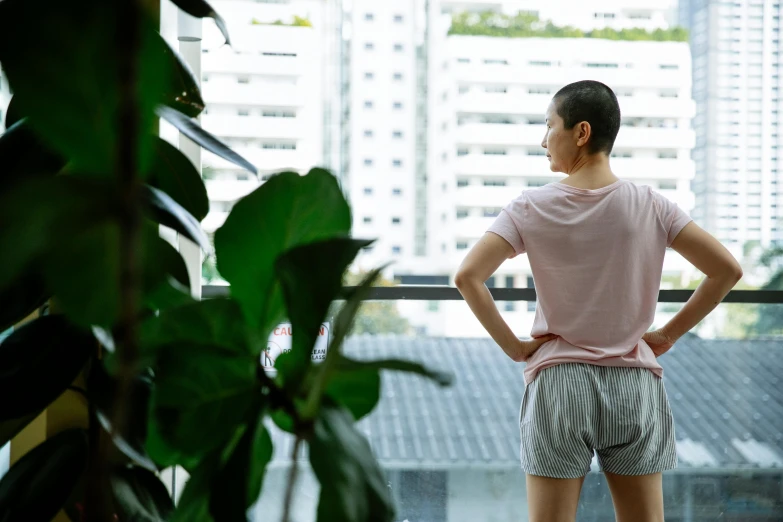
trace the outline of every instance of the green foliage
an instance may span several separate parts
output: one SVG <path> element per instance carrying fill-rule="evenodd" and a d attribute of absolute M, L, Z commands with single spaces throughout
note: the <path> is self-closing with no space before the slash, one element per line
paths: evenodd
<path fill-rule="evenodd" d="M 688 42 L 688 31 L 681 27 L 675 27 L 668 29 L 656 29 L 652 31 L 640 28 L 634 28 L 617 30 L 607 27 L 586 32 L 570 26 L 557 26 L 550 21 L 541 21 L 537 15 L 522 11 L 515 15 L 511 15 L 489 11 L 478 13 L 465 12 L 452 14 L 452 23 L 449 31 L 449 35 L 463 35 L 486 36 L 513 38 L 597 38 L 614 40 L 637 41 L 671 41 Z"/>
<path fill-rule="evenodd" d="M 406 318 L 401 316 L 395 302 L 389 301 L 367 301 L 362 303 L 358 313 L 351 327 L 350 334 L 355 335 L 368 334 L 366 335 L 386 334 L 407 335 L 411 333 L 411 327 L 409 322 Z M 344 286 L 355 286 L 366 274 L 362 271 L 355 273 L 346 273 L 344 280 Z M 387 287 L 394 286 L 393 282 L 381 277 L 376 280 L 375 286 Z M 338 307 L 336 303 L 328 315 L 330 317 L 335 315 Z"/>
<path fill-rule="evenodd" d="M 263 22 L 255 18 L 251 20 L 251 25 L 269 25 L 280 26 L 303 27 L 312 27 L 312 22 L 307 18 L 294 15 L 291 22 L 283 22 L 282 20 L 278 19 L 272 22 Z"/>
<path fill-rule="evenodd" d="M 155 30 L 157 12 L 145 11 L 142 2 L 4 0 L 0 4 L 0 60 L 15 94 L 8 114 L 12 124 L 0 138 L 0 330 L 20 322 L 49 298 L 53 314 L 36 318 L 0 342 L 0 388 L 8 399 L 0 412 L 0 443 L 8 441 L 67 389 L 79 374 L 84 375 L 91 414 L 89 438 L 80 429 L 60 433 L 29 452 L 0 481 L 0 520 L 48 520 L 65 505 L 69 513 L 90 499 L 89 510 L 112 506 L 120 520 L 223 522 L 246 519 L 246 509 L 257 501 L 274 447 L 266 426 L 270 419 L 309 446 L 312 469 L 322 483 L 318 520 L 367 522 L 394 520 L 394 506 L 383 474 L 354 421 L 370 413 L 380 398 L 380 371 L 413 372 L 445 385 L 449 378 L 407 361 L 351 361 L 341 354 L 342 345 L 381 269 L 365 274 L 335 316 L 326 358 L 318 365 L 310 360 L 318 329 L 341 291 L 346 269 L 368 241 L 350 237 L 351 211 L 333 175 L 323 170 L 279 173 L 236 204 L 215 238 L 215 253 L 199 223 L 208 213 L 208 200 L 201 176 L 180 151 L 157 137 L 158 118 L 164 118 L 200 146 L 254 173 L 255 167 L 197 124 L 204 103 L 192 73 Z M 204 273 L 217 278 L 217 267 L 231 285 L 229 298 L 196 302 L 188 293 L 188 273 L 181 255 L 159 236 L 159 225 L 169 226 L 208 250 Z M 266 374 L 259 360 L 273 326 L 286 317 L 293 324 L 293 350 L 277 360 L 278 378 Z M 175 510 L 155 471 L 174 464 L 184 466 L 192 475 Z M 204 0 L 172 0 L 193 16 L 213 18 L 229 41 L 224 22 Z M 118 39 L 117 30 L 137 26 L 137 41 Z M 87 453 L 108 460 L 86 470 Z M 310 26 L 309 20 L 295 17 L 291 25 Z M 123 83 L 122 72 L 134 71 Z"/>

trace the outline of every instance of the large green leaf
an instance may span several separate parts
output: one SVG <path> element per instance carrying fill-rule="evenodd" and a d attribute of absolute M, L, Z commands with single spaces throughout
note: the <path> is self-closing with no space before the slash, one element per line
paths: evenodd
<path fill-rule="evenodd" d="M 188 480 L 177 504 L 176 509 L 169 522 L 214 522 L 209 510 L 210 498 L 210 489 L 215 476 L 220 471 L 221 459 L 221 451 L 214 451 L 200 462 L 196 468 L 192 469 Z"/>
<path fill-rule="evenodd" d="M 16 123 L 5 131 L 0 137 L 0 163 L 2 167 L 0 174 L 0 192 L 6 190 L 17 183 L 37 177 L 54 175 L 64 167 L 65 161 L 60 155 L 49 150 L 36 135 L 25 119 Z"/>
<path fill-rule="evenodd" d="M 218 298 L 193 302 L 162 311 L 158 316 L 149 318 L 142 325 L 140 333 L 140 344 L 145 354 L 153 354 L 159 349 L 167 346 L 188 344 L 192 346 L 219 347 L 229 352 L 233 356 L 246 356 L 257 359 L 264 344 L 245 325 L 239 304 L 231 298 Z"/>
<path fill-rule="evenodd" d="M 58 298 L 58 302 L 65 313 L 79 324 L 109 326 L 114 325 L 119 315 L 120 291 L 119 226 L 112 222 L 99 227 L 95 227 L 72 237 L 69 242 L 59 245 L 46 261 L 44 269 L 48 286 Z M 186 266 L 179 253 L 168 243 L 159 236 L 157 226 L 145 224 L 142 229 L 138 260 L 141 271 L 142 299 L 149 292 L 154 291 L 170 275 L 185 285 L 189 285 Z"/>
<path fill-rule="evenodd" d="M 254 418 L 249 424 L 225 465 L 215 477 L 210 496 L 210 512 L 215 522 L 247 522 L 247 510 L 258 498 L 262 488 L 266 467 L 273 455 L 273 444 L 269 433 L 263 423 L 263 416 L 260 409 L 254 412 Z"/>
<path fill-rule="evenodd" d="M 66 390 L 78 375 L 85 364 L 90 354 L 97 346 L 92 336 L 88 333 L 73 326 L 62 315 L 51 315 L 38 318 L 17 329 L 0 344 L 0 392 L 15 400 L 3 401 L 0 407 L 0 421 L 18 418 L 39 412 Z"/>
<path fill-rule="evenodd" d="M 453 376 L 448 373 L 429 369 L 423 365 L 412 361 L 394 359 L 372 360 L 364 361 L 354 360 L 341 355 L 338 364 L 338 371 L 343 372 L 351 372 L 367 370 L 388 370 L 404 372 L 416 374 L 430 379 L 442 386 L 447 386 L 452 384 Z"/>
<path fill-rule="evenodd" d="M 335 319 L 326 357 L 323 363 L 307 375 L 312 379 L 304 409 L 301 413 L 304 417 L 309 419 L 313 418 L 318 410 L 327 386 L 336 370 L 341 356 L 341 346 L 351 328 L 352 323 L 363 301 L 369 293 L 372 286 L 379 276 L 384 267 L 369 272 L 349 296 Z M 276 362 L 276 368 L 284 376 L 292 371 L 287 367 L 291 365 L 286 358 L 280 357 Z M 369 405 L 355 407 L 356 412 L 360 412 Z M 370 397 L 374 404 L 378 401 Z M 366 380 L 372 377 L 365 377 Z"/>
<path fill-rule="evenodd" d="M 22 457 L 6 474 L 0 481 L 0 522 L 16 522 L 20 521 L 43 522 L 51 520 L 64 505 L 71 492 L 82 476 L 86 467 L 89 448 L 86 431 L 79 429 L 71 429 L 59 433 L 51 437 Z"/>
<path fill-rule="evenodd" d="M 202 221 L 206 216 L 209 210 L 208 194 L 200 174 L 184 154 L 160 137 L 155 143 L 152 164 L 148 178 L 149 184 L 154 187 L 163 191 L 192 215 L 198 221 Z"/>
<path fill-rule="evenodd" d="M 45 303 L 51 295 L 47 290 L 42 277 L 36 271 L 32 270 L 22 275 L 7 287 L 0 291 L 0 331 L 4 331 L 29 315 Z"/>
<path fill-rule="evenodd" d="M 119 131 L 122 127 L 120 71 L 124 64 L 120 54 L 117 34 L 122 32 L 121 3 L 102 0 L 82 0 L 77 9 L 68 2 L 52 2 L 44 0 L 4 0 L 0 5 L 0 59 L 22 113 L 28 116 L 31 124 L 38 134 L 71 161 L 76 171 L 106 176 L 113 175 L 118 156 Z M 154 107 L 164 100 L 170 83 L 172 63 L 161 50 L 162 38 L 157 32 L 154 21 L 155 13 L 142 9 L 139 2 L 140 23 L 134 77 L 135 81 L 137 126 L 135 139 L 140 171 L 145 172 L 150 154 L 155 122 Z"/>
<path fill-rule="evenodd" d="M 205 104 L 200 91 L 198 81 L 193 72 L 184 60 L 162 40 L 159 41 L 164 47 L 163 51 L 166 55 L 169 61 L 169 67 L 172 76 L 170 85 L 164 99 L 165 104 L 192 118 L 196 117 L 205 109 Z"/>
<path fill-rule="evenodd" d="M 257 168 L 244 158 L 232 150 L 224 143 L 214 136 L 206 131 L 200 126 L 199 122 L 176 110 L 164 105 L 157 107 L 157 114 L 175 127 L 184 135 L 203 148 L 257 175 Z"/>
<path fill-rule="evenodd" d="M 304 176 L 291 172 L 278 174 L 236 204 L 224 225 L 215 233 L 215 245 L 219 272 L 231 285 L 231 294 L 241 302 L 248 317 L 264 331 L 273 326 L 284 315 L 282 293 L 274 272 L 274 263 L 279 255 L 296 246 L 337 236 L 348 236 L 351 224 L 350 209 L 334 177 L 324 170 L 314 169 Z"/>
<path fill-rule="evenodd" d="M 381 382 L 379 370 L 370 368 L 338 373 L 331 379 L 325 391 L 326 395 L 349 410 L 355 419 L 358 420 L 367 415 L 374 409 L 380 399 L 381 389 Z"/>
<path fill-rule="evenodd" d="M 116 208 L 117 195 L 107 183 L 69 176 L 57 176 L 47 179 L 38 179 L 20 184 L 0 196 L 0 245 L 4 246 L 0 251 L 0 290 L 15 282 L 34 265 L 45 260 L 56 247 L 69 243 L 80 233 L 107 223 Z"/>
<path fill-rule="evenodd" d="M 192 470 L 205 455 L 222 446 L 245 418 L 254 401 L 261 392 L 255 377 L 259 358 L 246 355 L 238 356 L 233 352 L 217 347 L 183 343 L 169 345 L 159 351 L 147 443 L 147 449 L 154 461 L 163 467 L 177 463 Z"/>
<path fill-rule="evenodd" d="M 166 522 L 174 510 L 174 504 L 165 486 L 157 476 L 149 470 L 134 467 L 114 468 L 110 474 L 110 478 L 114 501 L 120 520 L 138 522 Z"/>
<path fill-rule="evenodd" d="M 215 23 L 222 33 L 226 41 L 226 44 L 230 45 L 230 38 L 224 21 L 206 1 L 202 0 L 172 0 L 175 5 L 192 16 L 200 18 L 210 17 L 214 19 Z"/>
<path fill-rule="evenodd" d="M 282 286 L 287 312 L 292 324 L 293 335 L 291 352 L 287 357 L 284 384 L 290 389 L 300 383 L 311 362 L 311 353 L 325 316 L 333 300 L 338 297 L 342 284 L 343 274 L 361 249 L 372 243 L 372 241 L 347 238 L 334 238 L 293 247 L 282 254 L 275 263 L 277 277 Z"/>
<path fill-rule="evenodd" d="M 193 241 L 205 251 L 210 252 L 212 248 L 208 237 L 201 227 L 198 220 L 163 191 L 153 187 L 146 186 L 141 190 L 147 207 L 147 211 L 155 222 L 173 229 Z"/>
<path fill-rule="evenodd" d="M 313 433 L 309 441 L 310 451 L 310 460 L 313 470 L 321 485 L 317 515 L 319 522 L 339 521 L 344 522 L 392 522 L 395 512 L 392 498 L 383 473 L 374 456 L 368 443 L 355 428 L 353 418 L 349 412 L 342 408 L 326 404 L 319 412 L 314 424 Z"/>

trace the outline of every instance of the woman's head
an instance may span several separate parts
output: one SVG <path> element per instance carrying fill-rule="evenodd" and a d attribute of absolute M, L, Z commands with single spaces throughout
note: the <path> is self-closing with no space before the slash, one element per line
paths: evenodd
<path fill-rule="evenodd" d="M 546 112 L 547 131 L 541 145 L 546 149 L 552 171 L 570 173 L 573 168 L 596 154 L 609 156 L 620 127 L 620 108 L 614 92 L 603 83 L 588 80 L 572 83 L 559 90 L 553 98 Z"/>

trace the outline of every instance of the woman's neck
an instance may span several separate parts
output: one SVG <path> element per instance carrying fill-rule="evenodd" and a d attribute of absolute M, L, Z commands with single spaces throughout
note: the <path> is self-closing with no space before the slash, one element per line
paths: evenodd
<path fill-rule="evenodd" d="M 619 178 L 615 176 L 610 167 L 609 162 L 609 157 L 605 154 L 599 153 L 579 158 L 565 178 L 561 183 L 583 189 L 593 190 L 601 188 L 616 182 Z"/>

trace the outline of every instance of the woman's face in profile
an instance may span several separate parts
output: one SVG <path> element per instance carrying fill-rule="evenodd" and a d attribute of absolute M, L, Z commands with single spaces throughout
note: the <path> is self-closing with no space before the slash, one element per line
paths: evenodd
<path fill-rule="evenodd" d="M 546 112 L 546 133 L 541 144 L 546 149 L 551 171 L 556 172 L 568 172 L 568 168 L 572 161 L 576 151 L 576 147 L 574 146 L 572 132 L 565 129 L 563 120 L 557 113 L 555 100 L 553 100 L 550 104 Z"/>

